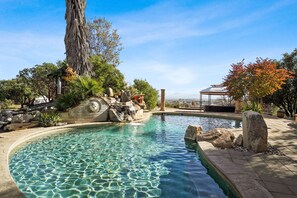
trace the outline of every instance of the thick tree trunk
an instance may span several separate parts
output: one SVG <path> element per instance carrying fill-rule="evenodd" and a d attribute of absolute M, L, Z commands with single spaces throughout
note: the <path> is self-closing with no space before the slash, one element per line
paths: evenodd
<path fill-rule="evenodd" d="M 64 41 L 65 41 L 67 63 L 69 64 L 78 75 L 82 75 L 87 74 L 88 76 L 91 72 L 92 66 L 89 59 L 90 55 L 89 50 L 89 45 L 87 39 L 87 29 L 86 25 L 85 14 L 86 0 L 66 0 L 66 13 L 65 17 L 67 25 L 66 28 L 66 33 Z"/>

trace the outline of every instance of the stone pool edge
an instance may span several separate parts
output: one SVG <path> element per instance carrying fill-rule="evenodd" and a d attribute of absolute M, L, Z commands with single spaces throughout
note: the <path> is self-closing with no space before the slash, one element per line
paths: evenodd
<path fill-rule="evenodd" d="M 221 180 L 227 183 L 223 185 L 217 180 L 223 190 L 232 194 L 243 198 L 257 197 L 261 198 L 272 197 L 271 193 L 267 189 L 260 185 L 258 181 L 254 178 L 252 173 L 247 172 L 246 170 L 239 166 L 235 164 L 229 159 L 226 158 L 224 154 L 224 150 L 216 148 L 210 143 L 205 141 L 197 141 L 198 147 L 198 151 L 202 158 L 205 167 L 214 170 L 219 178 L 216 179 Z M 172 115 L 191 116 L 210 117 L 231 119 L 238 120 L 242 121 L 241 114 L 229 113 L 198 112 L 184 111 L 158 111 L 153 113 L 153 115 Z M 228 189 L 223 189 L 227 187 Z"/>

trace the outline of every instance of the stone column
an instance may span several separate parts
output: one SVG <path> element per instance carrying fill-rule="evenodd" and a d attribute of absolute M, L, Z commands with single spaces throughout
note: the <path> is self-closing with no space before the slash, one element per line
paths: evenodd
<path fill-rule="evenodd" d="M 165 111 L 165 89 L 161 89 L 161 106 L 160 111 Z"/>

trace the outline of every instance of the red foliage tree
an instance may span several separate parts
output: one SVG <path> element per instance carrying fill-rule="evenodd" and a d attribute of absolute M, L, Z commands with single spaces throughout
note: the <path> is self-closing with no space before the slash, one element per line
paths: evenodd
<path fill-rule="evenodd" d="M 239 100 L 245 95 L 246 91 L 246 70 L 244 66 L 244 62 L 242 60 L 241 62 L 234 64 L 231 65 L 232 69 L 228 71 L 230 72 L 229 73 L 224 79 L 223 85 L 226 86 L 230 96 L 232 96 L 235 100 Z"/>
<path fill-rule="evenodd" d="M 278 69 L 277 67 L 277 63 L 273 62 L 269 59 L 265 59 L 257 58 L 256 62 L 254 63 L 249 63 L 246 67 L 247 76 L 248 88 L 249 96 L 250 96 L 252 100 L 259 100 L 268 95 L 270 95 L 279 90 L 288 78 L 291 78 L 290 72 L 285 69 Z"/>
<path fill-rule="evenodd" d="M 230 96 L 239 101 L 243 96 L 248 96 L 251 101 L 255 102 L 259 102 L 262 98 L 275 92 L 280 89 L 287 79 L 291 77 L 291 73 L 285 69 L 278 69 L 276 63 L 268 59 L 257 58 L 255 63 L 250 63 L 245 66 L 243 61 L 231 65 L 232 68 L 229 73 L 224 79 L 223 85 L 226 86 Z"/>

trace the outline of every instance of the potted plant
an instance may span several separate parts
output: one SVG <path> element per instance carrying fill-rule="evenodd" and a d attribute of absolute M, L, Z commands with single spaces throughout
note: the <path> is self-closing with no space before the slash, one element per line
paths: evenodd
<path fill-rule="evenodd" d="M 285 111 L 283 109 L 279 109 L 277 112 L 277 117 L 282 118 L 284 118 L 285 114 Z"/>

